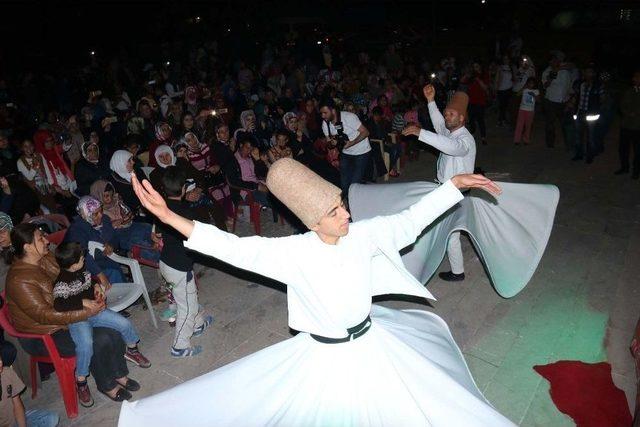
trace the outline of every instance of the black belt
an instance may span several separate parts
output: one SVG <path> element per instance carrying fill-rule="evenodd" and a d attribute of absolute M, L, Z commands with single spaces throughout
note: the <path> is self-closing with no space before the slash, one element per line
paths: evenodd
<path fill-rule="evenodd" d="M 309 335 L 315 340 L 322 343 L 329 344 L 343 343 L 351 341 L 356 339 L 363 335 L 370 329 L 371 325 L 371 320 L 369 315 L 362 322 L 355 326 L 347 329 L 348 336 L 343 338 L 333 338 L 325 337 L 313 334 Z"/>

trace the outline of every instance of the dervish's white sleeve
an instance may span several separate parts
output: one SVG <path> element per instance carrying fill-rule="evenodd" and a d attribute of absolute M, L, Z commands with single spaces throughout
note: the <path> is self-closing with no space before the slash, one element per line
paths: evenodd
<path fill-rule="evenodd" d="M 398 214 L 376 217 L 366 221 L 372 235 L 386 239 L 391 237 L 397 250 L 400 250 L 415 242 L 418 237 L 427 226 L 464 198 L 461 193 L 449 179 L 439 187 L 424 196 L 417 202 Z"/>
<path fill-rule="evenodd" d="M 437 134 L 442 135 L 449 135 L 449 131 L 446 127 L 444 118 L 439 110 L 435 101 L 428 102 L 428 109 L 431 121 Z"/>
<path fill-rule="evenodd" d="M 454 139 L 448 136 L 438 134 L 422 129 L 420 130 L 419 140 L 434 147 L 442 153 L 452 156 L 465 156 L 469 150 L 469 143 L 463 138 Z"/>
<path fill-rule="evenodd" d="M 195 225 L 189 239 L 184 242 L 184 246 L 205 255 L 211 256 L 239 268 L 254 272 L 287 284 L 295 282 L 293 275 L 295 270 L 292 266 L 292 246 L 289 238 L 269 238 L 258 236 L 242 237 L 223 231 L 212 225 L 194 221 Z"/>

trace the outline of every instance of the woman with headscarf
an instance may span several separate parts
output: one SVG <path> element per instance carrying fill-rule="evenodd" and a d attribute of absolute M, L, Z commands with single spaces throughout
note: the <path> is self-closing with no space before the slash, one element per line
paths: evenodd
<path fill-rule="evenodd" d="M 80 196 L 88 195 L 90 191 L 90 187 L 93 182 L 100 179 L 110 179 L 110 172 L 105 161 L 100 155 L 100 150 L 98 144 L 92 141 L 87 141 L 81 146 L 82 157 L 77 163 L 75 169 L 75 173 L 77 185 L 76 193 Z"/>
<path fill-rule="evenodd" d="M 44 164 L 46 161 L 40 153 L 35 152 L 33 143 L 29 140 L 23 140 L 21 147 L 22 154 L 17 161 L 17 168 L 30 188 L 35 191 L 40 204 L 51 211 L 57 211 L 56 192 L 54 187 L 50 185 Z"/>
<path fill-rule="evenodd" d="M 155 140 L 150 143 L 149 148 L 149 166 L 153 167 L 157 166 L 155 158 L 155 151 L 159 145 L 165 144 L 171 146 L 173 146 L 175 142 L 173 135 L 171 126 L 165 122 L 158 122 L 155 126 Z"/>
<path fill-rule="evenodd" d="M 54 134 L 47 130 L 42 129 L 35 132 L 33 139 L 36 152 L 40 153 L 44 160 L 43 166 L 50 184 L 55 188 L 57 192 L 65 197 L 72 197 L 71 191 L 75 189 L 76 185 L 74 176 L 70 169 L 64 160 L 62 154 L 62 146 L 55 144 Z"/>
<path fill-rule="evenodd" d="M 109 166 L 111 170 L 110 178 L 109 179 L 115 190 L 121 197 L 124 202 L 132 211 L 136 217 L 139 212 L 141 205 L 138 199 L 135 195 L 131 183 L 131 174 L 134 170 L 134 165 L 133 156 L 128 150 L 117 150 L 112 156 Z M 141 179 L 146 177 L 137 177 Z"/>
<path fill-rule="evenodd" d="M 234 133 L 233 138 L 237 141 L 240 139 L 250 139 L 254 147 L 262 147 L 262 144 L 258 136 L 257 121 L 256 116 L 253 110 L 243 110 L 240 116 L 240 123 L 241 127 L 237 129 Z"/>
<path fill-rule="evenodd" d="M 160 254 L 158 250 L 159 236 L 153 233 L 151 224 L 134 221 L 134 216 L 132 211 L 122 200 L 111 183 L 105 180 L 98 180 L 91 187 L 90 195 L 102 203 L 103 213 L 110 218 L 116 234 L 118 237 L 120 247 L 128 252 L 135 246 L 140 246 L 143 248 L 141 252 L 142 258 L 154 262 L 158 262 Z"/>
<path fill-rule="evenodd" d="M 119 240 L 109 216 L 103 214 L 102 205 L 100 201 L 91 196 L 84 196 L 77 202 L 77 215 L 73 220 L 65 235 L 64 242 L 77 242 L 85 251 L 85 259 L 86 267 L 92 276 L 97 277 L 101 284 L 108 289 L 111 283 L 121 283 L 125 281 L 119 264 L 107 257 L 120 247 Z M 96 251 L 95 258 L 88 252 L 88 244 L 91 240 L 104 245 L 104 251 Z"/>
<path fill-rule="evenodd" d="M 283 117 L 284 128 L 289 135 L 289 145 L 293 153 L 294 158 L 306 164 L 308 164 L 310 160 L 310 156 L 312 155 L 312 142 L 304 133 L 300 127 L 299 118 L 294 112 L 287 112 Z"/>

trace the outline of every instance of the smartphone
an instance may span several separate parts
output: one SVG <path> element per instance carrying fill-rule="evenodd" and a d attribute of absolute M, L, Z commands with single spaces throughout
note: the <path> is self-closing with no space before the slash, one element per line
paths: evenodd
<path fill-rule="evenodd" d="M 90 97 L 93 98 L 102 95 L 102 91 L 100 90 L 90 91 Z"/>
<path fill-rule="evenodd" d="M 211 110 L 210 114 L 214 116 L 221 114 L 229 113 L 227 108 L 221 108 L 219 109 L 215 109 Z"/>
<path fill-rule="evenodd" d="M 8 103 L 7 102 L 6 107 L 10 108 L 14 108 L 16 106 L 12 103 Z"/>
<path fill-rule="evenodd" d="M 147 82 L 148 85 L 152 85 L 156 84 L 156 80 L 151 80 Z"/>

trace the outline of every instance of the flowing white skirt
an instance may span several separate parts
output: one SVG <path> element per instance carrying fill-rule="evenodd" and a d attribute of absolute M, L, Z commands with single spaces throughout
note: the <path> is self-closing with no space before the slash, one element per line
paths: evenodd
<path fill-rule="evenodd" d="M 119 427 L 144 426 L 231 426 L 235 427 L 270 426 L 486 426 L 494 427 L 514 425 L 486 401 L 475 384 L 462 355 L 445 322 L 435 314 L 417 310 L 400 311 L 374 305 L 371 312 L 372 326 L 366 334 L 351 342 L 339 344 L 322 344 L 303 333 L 161 393 L 132 403 L 123 402 L 119 420 Z"/>

